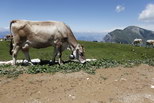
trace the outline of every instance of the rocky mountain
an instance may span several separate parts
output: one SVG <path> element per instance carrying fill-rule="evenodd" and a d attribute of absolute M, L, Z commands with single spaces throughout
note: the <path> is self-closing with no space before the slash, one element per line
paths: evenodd
<path fill-rule="evenodd" d="M 128 44 L 132 43 L 134 39 L 139 38 L 139 39 L 143 39 L 144 42 L 149 39 L 154 39 L 154 31 L 147 30 L 136 26 L 129 26 L 124 29 L 122 31 L 121 29 L 117 29 L 109 33 L 104 37 L 104 41 L 106 42 L 121 43 Z"/>

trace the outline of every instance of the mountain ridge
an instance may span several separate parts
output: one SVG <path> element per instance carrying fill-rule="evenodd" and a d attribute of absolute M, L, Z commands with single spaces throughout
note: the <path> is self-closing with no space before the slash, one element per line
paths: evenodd
<path fill-rule="evenodd" d="M 149 39 L 154 39 L 154 31 L 149 30 L 136 26 L 129 26 L 123 29 L 116 29 L 110 32 L 104 37 L 104 41 L 106 42 L 119 43 L 130 44 L 132 43 L 134 39 L 138 38 L 143 39 L 144 42 Z"/>

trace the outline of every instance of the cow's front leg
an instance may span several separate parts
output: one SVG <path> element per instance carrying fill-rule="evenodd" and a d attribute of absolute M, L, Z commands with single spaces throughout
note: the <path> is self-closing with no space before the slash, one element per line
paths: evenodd
<path fill-rule="evenodd" d="M 58 62 L 59 64 L 63 64 L 62 55 L 63 48 L 62 47 L 62 43 L 60 41 L 58 48 Z"/>
<path fill-rule="evenodd" d="M 14 45 L 13 53 L 12 56 L 13 60 L 12 64 L 15 65 L 16 65 L 16 63 L 17 55 L 20 49 L 20 46 L 18 45 Z"/>
<path fill-rule="evenodd" d="M 58 49 L 55 47 L 54 46 L 53 58 L 52 59 L 52 63 L 55 63 L 55 60 L 58 53 Z"/>
<path fill-rule="evenodd" d="M 62 47 L 59 42 L 59 46 L 58 44 L 55 48 L 54 46 L 54 50 L 52 62 L 55 63 L 55 59 L 58 54 L 58 62 L 59 64 L 63 64 L 62 57 L 61 59 L 62 55 Z"/>

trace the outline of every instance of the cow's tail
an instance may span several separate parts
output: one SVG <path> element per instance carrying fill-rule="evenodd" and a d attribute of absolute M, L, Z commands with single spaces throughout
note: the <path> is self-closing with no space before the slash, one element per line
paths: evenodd
<path fill-rule="evenodd" d="M 12 53 L 13 45 L 13 39 L 11 37 L 10 46 L 10 50 L 9 51 L 10 55 L 14 54 Z"/>
<path fill-rule="evenodd" d="M 11 28 L 12 24 L 16 22 L 16 20 L 14 20 L 10 22 L 10 41 L 11 39 L 10 44 L 10 50 L 9 51 L 10 55 L 12 55 L 13 43 L 13 37 Z"/>

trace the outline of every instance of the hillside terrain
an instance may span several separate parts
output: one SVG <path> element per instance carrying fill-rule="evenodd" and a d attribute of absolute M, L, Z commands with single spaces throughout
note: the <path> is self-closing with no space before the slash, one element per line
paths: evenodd
<path fill-rule="evenodd" d="M 84 46 L 85 50 L 85 54 L 86 58 L 95 59 L 105 59 L 120 60 L 134 60 L 134 59 L 138 60 L 142 60 L 147 59 L 154 58 L 154 50 L 153 48 L 137 47 L 130 45 L 122 44 L 110 43 L 96 42 L 92 42 L 78 41 Z M 49 48 L 37 49 L 32 48 L 31 47 L 30 52 L 31 59 L 37 58 L 45 60 L 51 60 L 53 53 L 53 47 L 47 47 Z M 9 41 L 2 41 L 4 42 L 0 42 L 0 61 L 9 60 L 13 59 L 12 58 L 9 54 Z M 61 57 L 65 60 L 68 60 L 69 58 L 69 54 L 72 53 L 68 50 L 67 50 L 63 52 L 63 56 Z M 25 58 L 22 52 L 23 51 L 20 51 L 18 57 L 18 59 L 23 59 Z"/>
<path fill-rule="evenodd" d="M 134 39 L 139 38 L 139 39 L 143 39 L 144 42 L 149 39 L 154 39 L 154 31 L 147 30 L 136 26 L 129 26 L 122 30 L 121 29 L 117 29 L 109 33 L 104 37 L 104 41 L 106 42 L 119 43 L 130 44 L 132 43 Z"/>

